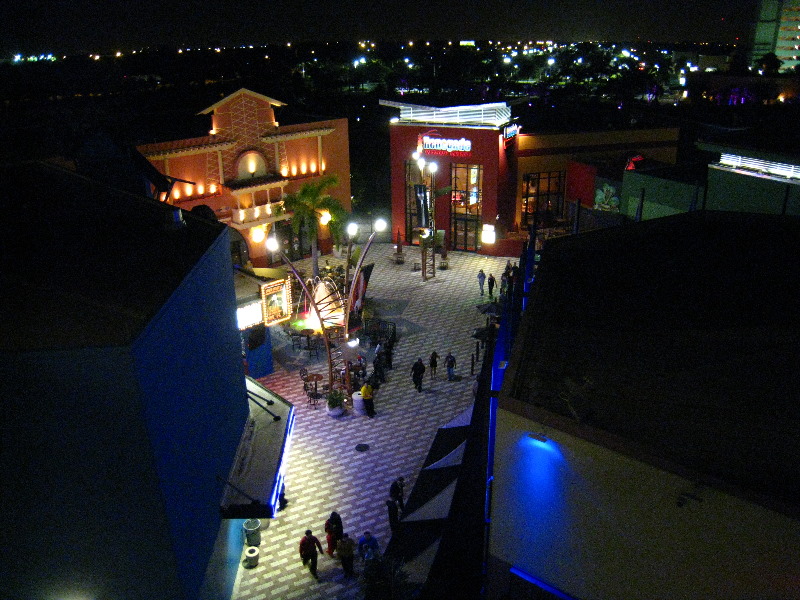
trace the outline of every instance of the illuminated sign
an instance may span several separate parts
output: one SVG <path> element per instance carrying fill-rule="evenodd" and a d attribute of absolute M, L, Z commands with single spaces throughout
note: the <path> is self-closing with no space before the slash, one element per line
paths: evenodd
<path fill-rule="evenodd" d="M 259 301 L 237 308 L 237 320 L 239 329 L 243 330 L 263 322 L 262 303 Z"/>
<path fill-rule="evenodd" d="M 504 140 L 509 140 L 519 134 L 521 127 L 517 124 L 513 124 L 506 126 L 503 130 L 503 136 Z"/>
<path fill-rule="evenodd" d="M 433 155 L 467 156 L 471 154 L 472 142 L 466 138 L 454 139 L 443 138 L 434 130 L 418 136 L 417 151 Z"/>

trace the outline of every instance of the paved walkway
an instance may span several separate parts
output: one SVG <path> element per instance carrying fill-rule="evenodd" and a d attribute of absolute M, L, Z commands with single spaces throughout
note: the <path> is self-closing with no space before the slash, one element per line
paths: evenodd
<path fill-rule="evenodd" d="M 324 358 L 309 358 L 307 352 L 293 350 L 282 332 L 272 331 L 275 358 L 275 372 L 259 381 L 297 406 L 297 414 L 286 479 L 287 507 L 263 529 L 259 564 L 250 570 L 240 567 L 233 593 L 233 600 L 269 599 L 363 599 L 360 561 L 356 560 L 356 578 L 345 579 L 339 561 L 322 554 L 319 560 L 319 580 L 314 580 L 299 559 L 297 547 L 305 529 L 311 529 L 325 546 L 323 525 L 332 510 L 342 516 L 345 529 L 356 541 L 367 528 L 377 537 L 383 551 L 390 538 L 386 505 L 389 485 L 398 475 L 406 478 L 406 498 L 411 491 L 436 431 L 471 405 L 474 376 L 470 376 L 470 358 L 475 349 L 473 330 L 486 322 L 475 306 L 488 298 L 479 294 L 476 274 L 481 267 L 499 280 L 507 259 L 457 252 L 450 253 L 450 268 L 423 283 L 420 272 L 411 270 L 414 261 L 419 261 L 419 248 L 407 248 L 405 265 L 396 265 L 389 259 L 394 247 L 390 243 L 372 246 L 367 261 L 375 263 L 367 295 L 379 318 L 397 323 L 398 335 L 392 370 L 387 371 L 388 381 L 374 394 L 377 416 L 373 419 L 352 414 L 336 419 L 327 416 L 323 403 L 318 409 L 308 408 L 297 371 L 302 365 L 322 373 L 325 369 Z M 434 349 L 440 356 L 438 379 L 432 381 L 427 371 L 422 393 L 417 393 L 412 384 L 409 369 L 418 356 L 425 361 Z M 457 360 L 456 373 L 462 380 L 448 383 L 443 362 L 448 351 L 452 351 Z M 362 347 L 361 353 L 371 362 L 373 349 Z M 356 444 L 369 444 L 367 452 L 357 452 Z M 310 272 L 307 260 L 297 264 Z M 326 256 L 333 265 L 341 262 Z"/>

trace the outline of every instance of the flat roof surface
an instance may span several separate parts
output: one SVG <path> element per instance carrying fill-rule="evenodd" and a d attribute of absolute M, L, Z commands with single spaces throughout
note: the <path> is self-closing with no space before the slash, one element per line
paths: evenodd
<path fill-rule="evenodd" d="M 0 196 L 6 209 L 6 216 L 0 229 L 3 247 L 0 256 L 0 350 L 16 351 L 129 344 L 157 312 L 199 260 L 225 229 L 224 225 L 203 220 L 183 211 L 185 226 L 173 227 L 173 207 L 108 187 L 70 171 L 41 163 L 27 163 L 0 167 Z"/>
<path fill-rule="evenodd" d="M 796 506 L 800 493 L 800 311 L 800 219 L 762 215 L 696 212 L 549 241 L 543 250 L 532 305 L 525 314 L 516 346 L 518 367 L 510 388 L 512 397 L 625 439 L 645 453 L 745 491 Z"/>

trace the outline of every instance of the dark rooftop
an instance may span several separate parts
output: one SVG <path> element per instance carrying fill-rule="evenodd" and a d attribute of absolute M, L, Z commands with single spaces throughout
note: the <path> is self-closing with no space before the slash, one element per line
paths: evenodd
<path fill-rule="evenodd" d="M 66 170 L 40 163 L 7 165 L 0 168 L 0 197 L 5 207 L 0 260 L 0 350 L 29 350 L 129 344 L 162 306 L 193 267 L 224 230 L 224 225 L 203 220 L 183 211 L 184 224 L 175 223 L 172 206 L 111 188 Z"/>
<path fill-rule="evenodd" d="M 733 213 L 691 213 L 549 241 L 542 252 L 533 305 L 525 314 L 516 343 L 525 358 L 515 357 L 511 396 L 582 424 L 582 428 L 613 434 L 644 455 L 672 464 L 758 498 L 797 508 L 800 495 L 800 254 L 800 219 Z"/>

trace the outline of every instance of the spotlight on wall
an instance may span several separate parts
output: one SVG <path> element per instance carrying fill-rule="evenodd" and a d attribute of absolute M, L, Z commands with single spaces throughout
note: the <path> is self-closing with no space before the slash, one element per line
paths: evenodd
<path fill-rule="evenodd" d="M 535 440 L 540 442 L 545 443 L 549 440 L 548 439 L 542 432 L 530 432 L 532 433 L 528 433 L 528 437 Z"/>

